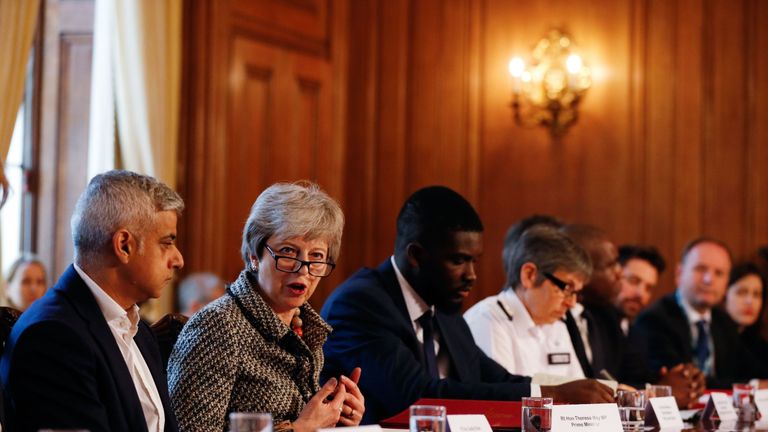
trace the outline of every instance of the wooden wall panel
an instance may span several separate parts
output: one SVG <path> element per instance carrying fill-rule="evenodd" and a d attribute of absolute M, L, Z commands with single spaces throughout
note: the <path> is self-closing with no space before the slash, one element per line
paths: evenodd
<path fill-rule="evenodd" d="M 655 243 L 672 265 L 685 242 L 705 232 L 730 242 L 737 256 L 748 256 L 755 246 L 768 243 L 768 149 L 768 127 L 760 120 L 768 99 L 768 31 L 761 25 L 768 17 L 768 6 L 758 0 L 719 1 L 707 0 L 543 0 L 535 2 L 496 0 L 357 0 L 352 2 L 199 0 L 189 21 L 210 29 L 206 36 L 194 35 L 189 95 L 202 106 L 193 111 L 198 124 L 188 126 L 187 169 L 201 168 L 186 175 L 192 224 L 206 222 L 203 234 L 190 229 L 191 268 L 236 269 L 231 259 L 235 233 L 240 229 L 247 205 L 263 186 L 281 177 L 316 176 L 342 203 L 348 221 L 340 265 L 332 281 L 327 281 L 312 303 L 320 304 L 331 288 L 362 265 L 375 266 L 392 252 L 396 215 L 404 199 L 418 187 L 438 183 L 456 188 L 478 208 L 487 228 L 479 284 L 469 303 L 496 292 L 504 280 L 499 259 L 504 231 L 516 220 L 532 213 L 550 213 L 570 222 L 593 223 L 606 229 L 618 243 Z M 594 73 L 594 84 L 581 105 L 579 122 L 560 139 L 553 139 L 544 129 L 515 126 L 510 108 L 511 84 L 506 65 L 512 55 L 525 55 L 552 26 L 570 31 Z M 673 265 L 663 278 L 663 291 L 673 290 Z M 253 168 L 235 182 L 226 168 Z M 277 142 L 286 143 L 281 154 L 273 154 Z M 214 191 L 227 190 L 226 204 Z M 295 161 L 295 154 L 318 156 Z M 272 132 L 273 124 L 292 125 Z M 213 250 L 211 259 L 198 250 Z"/>
<path fill-rule="evenodd" d="M 185 19 L 187 35 L 185 51 L 192 53 L 185 63 L 184 99 L 198 106 L 196 110 L 187 109 L 185 114 L 202 123 L 189 122 L 184 125 L 181 163 L 186 169 L 180 181 L 180 189 L 190 210 L 181 223 L 187 272 L 208 270 L 219 274 L 226 280 L 233 280 L 244 266 L 240 253 L 242 230 L 251 206 L 261 191 L 274 182 L 307 179 L 318 183 L 333 196 L 343 202 L 342 143 L 344 122 L 341 118 L 346 93 L 341 81 L 345 76 L 346 42 L 338 39 L 346 35 L 346 2 L 334 2 L 332 7 L 325 1 L 200 1 L 191 4 Z M 319 294 L 340 282 L 341 272 L 320 286 Z M 203 36 L 197 35 L 200 27 L 211 29 Z"/>
<path fill-rule="evenodd" d="M 82 165 L 87 156 L 87 147 L 89 128 L 90 87 L 94 1 L 50 0 L 45 3 L 43 22 L 44 30 L 40 108 L 40 152 L 38 228 L 36 250 L 48 267 L 55 280 L 72 261 L 73 253 L 70 226 L 69 222 L 76 200 L 85 187 L 87 179 Z"/>

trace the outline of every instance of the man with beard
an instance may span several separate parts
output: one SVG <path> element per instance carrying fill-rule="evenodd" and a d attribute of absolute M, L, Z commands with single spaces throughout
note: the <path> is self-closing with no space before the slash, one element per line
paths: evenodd
<path fill-rule="evenodd" d="M 324 347 L 325 360 L 324 377 L 331 377 L 361 367 L 364 372 L 358 384 L 365 396 L 366 409 L 363 423 L 376 423 L 403 410 L 422 397 L 491 400 L 518 400 L 522 397 L 539 395 L 551 397 L 558 402 L 585 403 L 613 401 L 611 389 L 592 380 L 581 380 L 559 386 L 533 386 L 529 378 L 510 374 L 501 366 L 486 356 L 477 346 L 460 312 L 462 304 L 477 279 L 475 265 L 482 252 L 482 224 L 478 215 L 467 201 L 451 189 L 434 185 L 415 192 L 406 202 L 399 213 L 394 254 L 375 269 L 363 268 L 337 288 L 323 306 L 321 315 L 334 329 Z"/>
<path fill-rule="evenodd" d="M 616 306 L 622 315 L 621 322 L 622 331 L 627 335 L 631 324 L 639 313 L 648 305 L 653 291 L 657 286 L 660 274 L 664 271 L 666 265 L 665 261 L 656 248 L 652 246 L 628 245 L 619 246 L 619 262 L 622 267 L 620 281 L 620 291 L 615 302 Z"/>

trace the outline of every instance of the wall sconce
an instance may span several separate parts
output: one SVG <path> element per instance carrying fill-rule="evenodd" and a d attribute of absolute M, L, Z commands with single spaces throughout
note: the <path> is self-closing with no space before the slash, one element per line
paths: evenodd
<path fill-rule="evenodd" d="M 509 64 L 509 71 L 513 80 L 513 106 L 515 122 L 519 125 L 529 127 L 540 125 L 548 127 L 553 136 L 561 136 L 578 118 L 577 106 L 591 84 L 591 71 L 583 62 L 571 37 L 560 30 L 555 29 L 550 31 L 546 37 L 540 40 L 533 50 L 531 65 L 527 66 L 521 57 L 513 57 Z"/>

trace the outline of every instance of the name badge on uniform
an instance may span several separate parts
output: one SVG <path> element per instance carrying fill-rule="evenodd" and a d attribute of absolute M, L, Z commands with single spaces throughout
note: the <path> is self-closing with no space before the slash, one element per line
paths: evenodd
<path fill-rule="evenodd" d="M 548 359 L 549 365 L 566 365 L 571 363 L 570 357 L 570 353 L 552 353 L 548 355 Z"/>

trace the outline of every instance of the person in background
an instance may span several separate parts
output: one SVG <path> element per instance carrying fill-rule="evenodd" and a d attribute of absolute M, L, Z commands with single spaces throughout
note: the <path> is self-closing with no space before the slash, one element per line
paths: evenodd
<path fill-rule="evenodd" d="M 730 317 L 737 325 L 738 331 L 746 348 L 752 352 L 764 366 L 768 368 L 768 342 L 762 336 L 760 331 L 763 323 L 761 319 L 765 308 L 766 291 L 764 277 L 753 263 L 747 262 L 734 266 L 730 274 L 724 305 L 725 309 Z"/>
<path fill-rule="evenodd" d="M 614 401 L 611 389 L 593 380 L 580 380 L 558 386 L 539 386 L 531 383 L 530 377 L 513 375 L 482 352 L 475 342 L 461 312 L 462 304 L 477 280 L 477 261 L 483 250 L 482 221 L 469 202 L 455 191 L 443 186 L 429 186 L 416 191 L 406 200 L 397 217 L 394 253 L 374 269 L 364 267 L 335 289 L 322 308 L 321 314 L 334 329 L 325 346 L 326 363 L 323 376 L 337 376 L 359 366 L 365 371 L 359 385 L 366 395 L 366 416 L 363 423 L 376 423 L 405 409 L 420 398 L 446 398 L 488 400 L 519 400 L 523 397 L 540 395 L 552 397 L 559 402 L 584 403 Z"/>
<path fill-rule="evenodd" d="M 181 432 L 228 431 L 228 415 L 233 412 L 270 412 L 277 431 L 312 432 L 320 428 L 358 425 L 365 412 L 364 400 L 356 383 L 361 373 L 359 368 L 350 371 L 349 376 L 336 376 L 321 386 L 318 379 L 324 362 L 322 347 L 332 329 L 313 309 L 308 302 L 321 279 L 330 275 L 339 256 L 344 219 L 339 205 L 314 183 L 275 183 L 260 194 L 253 205 L 243 231 L 241 251 L 244 267 L 237 280 L 228 286 L 225 295 L 204 307 L 190 318 L 179 336 L 169 360 L 168 370 L 170 392 Z"/>
<path fill-rule="evenodd" d="M 653 368 L 672 367 L 679 364 L 692 362 L 705 374 L 707 388 L 730 389 L 733 383 L 746 381 L 752 378 L 766 378 L 761 374 L 762 368 L 758 362 L 743 345 L 736 326 L 724 311 L 717 307 L 722 301 L 728 285 L 728 279 L 732 266 L 731 253 L 725 242 L 709 237 L 699 237 L 688 243 L 684 249 L 676 271 L 677 291 L 663 297 L 643 311 L 637 318 L 630 333 L 646 343 L 648 364 Z"/>
<path fill-rule="evenodd" d="M 0 362 L 0 380 L 3 384 L 9 431 L 34 432 L 45 429 L 127 432 L 141 431 L 172 432 L 178 430 L 168 395 L 166 377 L 156 340 L 149 326 L 139 318 L 138 304 L 150 298 L 158 298 L 172 283 L 177 271 L 183 266 L 183 258 L 176 246 L 177 219 L 185 205 L 177 193 L 154 178 L 127 171 L 110 171 L 94 177 L 79 198 L 71 219 L 74 254 L 74 263 L 63 274 L 55 286 L 23 313 L 12 329 Z"/>
<path fill-rule="evenodd" d="M 584 378 L 584 374 L 577 358 L 563 318 L 568 310 L 576 304 L 576 298 L 592 271 L 592 264 L 587 253 L 567 236 L 554 228 L 538 225 L 525 230 L 523 234 L 513 242 L 505 245 L 503 254 L 509 261 L 505 267 L 509 269 L 506 285 L 500 294 L 488 297 L 471 307 L 464 315 L 478 346 L 489 356 L 513 374 L 532 376 L 541 373 L 576 378 Z"/>
<path fill-rule="evenodd" d="M 656 248 L 652 246 L 624 245 L 618 248 L 618 261 L 622 268 L 619 282 L 621 288 L 615 302 L 621 313 L 621 327 L 624 334 L 628 334 L 631 323 L 636 317 L 649 303 L 653 292 L 658 284 L 659 277 L 666 267 L 665 261 Z"/>
<path fill-rule="evenodd" d="M 7 277 L 8 283 L 7 293 L 8 299 L 8 305 L 23 312 L 34 302 L 40 298 L 45 294 L 47 287 L 47 276 L 44 264 L 36 256 L 26 254 L 17 259 L 10 267 Z"/>
<path fill-rule="evenodd" d="M 190 274 L 181 281 L 178 288 L 178 292 L 179 312 L 189 317 L 206 305 L 212 301 L 224 295 L 225 289 L 225 284 L 218 276 L 212 273 L 204 272 Z"/>

